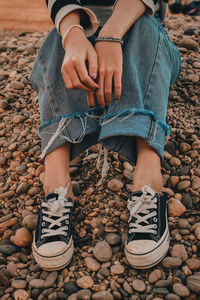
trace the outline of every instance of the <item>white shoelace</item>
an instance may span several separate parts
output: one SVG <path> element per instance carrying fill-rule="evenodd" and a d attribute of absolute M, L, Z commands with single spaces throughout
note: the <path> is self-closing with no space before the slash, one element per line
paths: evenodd
<path fill-rule="evenodd" d="M 43 227 L 46 225 L 45 222 L 48 222 L 49 224 L 48 228 L 43 228 L 41 238 L 44 238 L 58 235 L 62 235 L 67 236 L 67 233 L 70 215 L 70 209 L 73 205 L 73 203 L 66 200 L 65 196 L 66 196 L 68 190 L 69 184 L 69 182 L 66 188 L 61 187 L 55 190 L 55 191 L 59 196 L 58 195 L 58 200 L 54 201 L 51 203 L 47 203 L 43 202 L 42 204 L 42 208 L 47 208 L 47 211 L 46 209 L 42 210 L 43 215 L 42 226 Z M 61 223 L 64 219 L 66 225 L 61 227 Z M 51 229 L 55 226 L 56 226 L 60 227 L 56 229 Z M 51 217 L 57 217 L 56 221 Z"/>
<path fill-rule="evenodd" d="M 154 199 L 155 193 L 149 186 L 145 186 L 140 190 L 142 191 L 142 195 L 138 197 L 139 196 L 134 196 L 133 195 L 132 200 L 128 200 L 128 204 L 127 208 L 128 208 L 130 212 L 129 223 L 130 230 L 129 228 L 129 233 L 151 233 L 155 234 L 158 232 L 155 230 L 158 226 L 155 224 L 149 224 L 149 219 L 153 217 L 153 221 L 157 223 L 157 218 L 155 217 L 157 214 L 156 210 L 150 212 L 150 210 L 158 208 L 157 207 L 157 201 L 156 196 Z M 134 223 L 130 222 L 132 218 L 133 216 L 134 218 Z"/>

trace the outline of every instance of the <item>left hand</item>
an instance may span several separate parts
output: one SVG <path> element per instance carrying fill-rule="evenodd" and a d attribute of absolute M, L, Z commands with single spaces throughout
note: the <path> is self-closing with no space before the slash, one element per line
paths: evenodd
<path fill-rule="evenodd" d="M 98 81 L 99 87 L 96 91 L 96 95 L 98 104 L 102 107 L 108 106 L 111 100 L 113 87 L 114 85 L 115 99 L 117 100 L 120 98 L 122 89 L 122 67 L 123 61 L 121 44 L 116 42 L 102 41 L 96 43 L 95 48 L 97 54 L 98 66 Z M 95 102 L 91 99 L 94 99 L 94 92 L 87 92 L 87 98 L 90 99 L 90 102 Z"/>

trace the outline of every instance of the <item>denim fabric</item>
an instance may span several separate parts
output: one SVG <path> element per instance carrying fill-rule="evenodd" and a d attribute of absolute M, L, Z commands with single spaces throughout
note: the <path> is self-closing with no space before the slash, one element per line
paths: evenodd
<path fill-rule="evenodd" d="M 43 156 L 60 146 L 67 141 L 71 143 L 71 160 L 95 143 L 99 142 L 110 150 L 116 151 L 122 154 L 135 163 L 137 157 L 135 141 L 136 135 L 144 138 L 151 147 L 163 158 L 165 138 L 169 133 L 169 128 L 166 123 L 166 114 L 170 84 L 175 81 L 180 71 L 180 57 L 178 49 L 170 40 L 164 26 L 156 18 L 143 15 L 134 24 L 124 36 L 123 53 L 123 65 L 122 94 L 120 99 L 116 102 L 113 98 L 107 111 L 103 111 L 96 102 L 95 109 L 89 109 L 84 91 L 76 91 L 67 89 L 62 78 L 61 69 L 64 53 L 61 43 L 61 39 L 55 28 L 50 32 L 39 51 L 34 63 L 31 75 L 31 81 L 38 93 L 41 121 L 39 128 L 42 144 L 42 152 Z M 94 44 L 95 35 L 88 39 Z"/>

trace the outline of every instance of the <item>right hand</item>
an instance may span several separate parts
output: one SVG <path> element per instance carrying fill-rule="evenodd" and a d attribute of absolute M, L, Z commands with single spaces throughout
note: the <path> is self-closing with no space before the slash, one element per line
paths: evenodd
<path fill-rule="evenodd" d="M 97 56 L 95 49 L 85 36 L 84 32 L 77 27 L 73 27 L 68 34 L 67 38 L 65 40 L 65 44 L 64 46 L 65 50 L 65 54 L 64 59 L 62 65 L 61 71 L 63 78 L 65 84 L 68 89 L 76 90 L 80 89 L 86 91 L 87 97 L 88 106 L 94 106 L 94 97 L 88 96 L 95 93 L 92 92 L 100 87 L 99 86 L 92 77 L 98 73 Z M 86 61 L 88 65 L 88 70 L 86 65 Z"/>

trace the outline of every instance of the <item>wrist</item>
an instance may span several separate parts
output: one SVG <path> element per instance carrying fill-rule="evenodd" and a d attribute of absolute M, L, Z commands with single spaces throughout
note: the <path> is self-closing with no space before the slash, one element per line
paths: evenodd
<path fill-rule="evenodd" d="M 82 26 L 78 24 L 73 24 L 75 25 L 70 26 L 63 35 L 62 38 L 62 45 L 64 49 L 66 45 L 69 40 L 71 41 L 73 37 L 74 38 L 80 38 L 80 35 L 85 36 L 83 27 Z"/>

